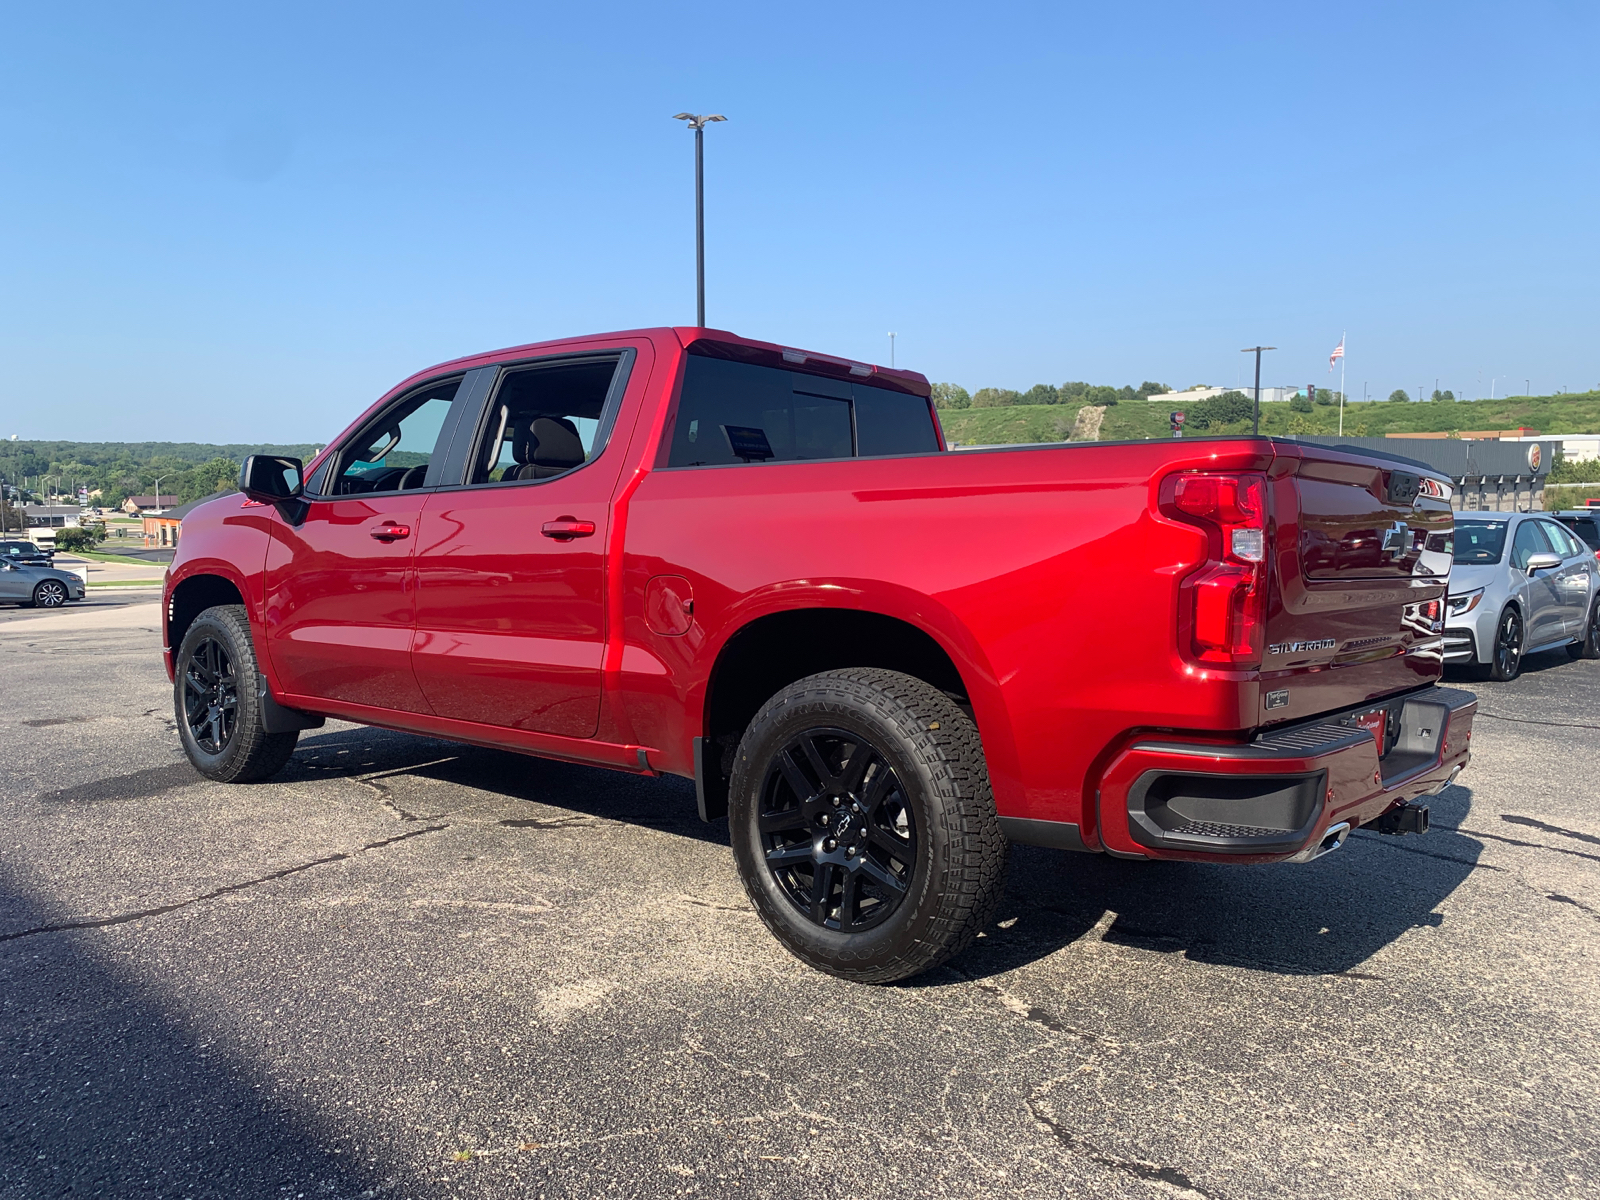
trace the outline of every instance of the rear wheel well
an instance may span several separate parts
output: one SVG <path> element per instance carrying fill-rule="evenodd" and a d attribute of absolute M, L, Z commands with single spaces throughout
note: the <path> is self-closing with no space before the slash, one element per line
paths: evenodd
<path fill-rule="evenodd" d="M 929 634 L 904 621 L 881 614 L 842 609 L 807 609 L 764 616 L 738 631 L 721 650 L 711 672 L 705 710 L 703 759 L 700 774 L 708 816 L 723 813 L 736 749 L 749 723 L 766 701 L 789 684 L 812 674 L 849 667 L 882 668 L 913 676 L 941 690 L 971 717 L 972 711 L 967 689 L 951 658 Z"/>
<path fill-rule="evenodd" d="M 170 599 L 167 617 L 167 645 L 175 656 L 189 627 L 200 613 L 213 606 L 226 605 L 244 605 L 243 597 L 235 585 L 224 577 L 213 575 L 196 575 L 182 581 L 174 590 Z"/>

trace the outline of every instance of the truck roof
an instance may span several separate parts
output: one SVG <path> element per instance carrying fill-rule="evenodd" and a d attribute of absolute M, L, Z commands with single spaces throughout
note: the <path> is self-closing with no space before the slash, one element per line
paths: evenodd
<path fill-rule="evenodd" d="M 612 339 L 675 338 L 685 349 L 693 347 L 712 356 L 781 366 L 807 373 L 854 377 L 871 384 L 926 397 L 932 393 L 929 381 L 921 374 L 740 336 L 730 331 L 697 327 L 655 327 L 561 338 L 485 351 L 443 362 L 414 373 L 390 393 L 439 374 L 512 358 L 531 357 L 559 351 L 565 347 Z"/>

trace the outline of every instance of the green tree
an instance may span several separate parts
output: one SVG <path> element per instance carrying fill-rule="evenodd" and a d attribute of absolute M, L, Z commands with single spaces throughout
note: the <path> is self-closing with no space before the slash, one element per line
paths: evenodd
<path fill-rule="evenodd" d="M 1250 419 L 1254 412 L 1254 402 L 1250 396 L 1235 390 L 1231 390 L 1189 407 L 1187 411 L 1187 424 L 1200 429 L 1211 429 Z"/>
<path fill-rule="evenodd" d="M 1313 403 L 1310 397 L 1302 394 L 1296 394 L 1289 402 L 1290 410 L 1295 413 L 1310 413 L 1313 409 Z"/>
<path fill-rule="evenodd" d="M 1011 406 L 1017 404 L 1020 400 L 1020 394 L 1014 390 L 993 388 L 982 388 L 972 396 L 971 407 L 976 408 L 986 408 Z"/>
<path fill-rule="evenodd" d="M 932 397 L 937 408 L 947 410 L 968 409 L 971 405 L 971 398 L 967 390 L 953 383 L 934 383 L 932 387 Z"/>
<path fill-rule="evenodd" d="M 1430 400 L 1435 403 L 1452 402 L 1455 398 L 1452 392 L 1448 390 L 1442 391 L 1435 389 L 1431 395 Z"/>
<path fill-rule="evenodd" d="M 1053 405 L 1059 402 L 1059 396 L 1058 389 L 1053 386 L 1045 384 L 1036 384 L 1025 393 L 1017 403 L 1032 405 Z"/>
<path fill-rule="evenodd" d="M 1150 381 L 1143 381 L 1137 390 L 1138 396 L 1142 399 L 1148 399 L 1149 396 L 1168 393 L 1172 391 L 1170 387 L 1162 383 Z"/>
<path fill-rule="evenodd" d="M 1318 389 L 1316 395 L 1315 401 L 1318 406 L 1329 406 L 1335 404 L 1339 397 L 1339 393 L 1329 391 L 1328 389 Z"/>
<path fill-rule="evenodd" d="M 72 527 L 62 529 L 55 535 L 55 545 L 57 549 L 72 552 L 92 549 L 104 536 L 103 527 L 95 529 Z"/>
<path fill-rule="evenodd" d="M 1410 397 L 1404 390 L 1396 389 L 1388 396 L 1388 401 L 1392 403 L 1409 403 Z"/>

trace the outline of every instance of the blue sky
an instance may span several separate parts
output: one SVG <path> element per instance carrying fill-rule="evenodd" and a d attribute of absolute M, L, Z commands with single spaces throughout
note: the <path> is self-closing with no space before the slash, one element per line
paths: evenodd
<path fill-rule="evenodd" d="M 1327 354 L 1348 328 L 1350 394 L 1443 386 L 1467 395 L 1600 386 L 1596 328 L 1597 11 L 1587 4 L 721 5 L 279 4 L 9 5 L 0 23 L 0 436 L 277 442 L 325 440 L 399 377 L 450 356 L 547 337 L 693 320 L 692 137 L 670 115 L 686 109 L 729 115 L 708 132 L 708 323 L 761 338 L 882 362 L 897 331 L 897 363 L 968 387 L 1090 382 L 1236 383 L 1248 344 L 1271 343 L 1265 382 L 1328 385 Z"/>

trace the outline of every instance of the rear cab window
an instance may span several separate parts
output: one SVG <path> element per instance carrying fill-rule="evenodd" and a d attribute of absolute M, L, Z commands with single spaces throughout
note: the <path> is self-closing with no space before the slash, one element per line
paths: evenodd
<path fill-rule="evenodd" d="M 670 467 L 729 465 L 934 453 L 940 449 L 927 399 L 859 382 L 763 365 L 690 354 L 687 358 L 666 465 Z"/>

